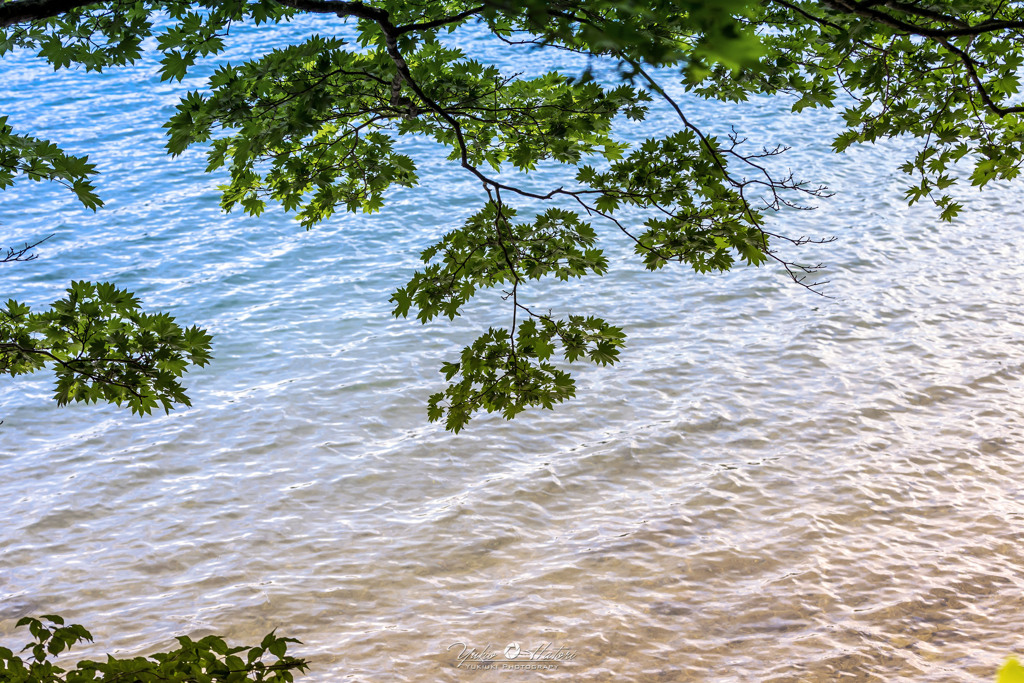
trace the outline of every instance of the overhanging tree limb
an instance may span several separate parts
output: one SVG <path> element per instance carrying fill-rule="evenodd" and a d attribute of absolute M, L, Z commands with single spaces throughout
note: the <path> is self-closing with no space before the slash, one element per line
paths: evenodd
<path fill-rule="evenodd" d="M 372 213 L 383 206 L 391 188 L 418 186 L 417 160 L 395 141 L 407 135 L 432 140 L 483 186 L 483 206 L 422 253 L 422 267 L 392 296 L 396 316 L 412 314 L 422 321 L 461 316 L 480 289 L 495 289 L 511 303 L 511 328 L 490 327 L 441 368 L 448 384 L 428 401 L 428 416 L 457 431 L 480 409 L 511 417 L 531 405 L 548 407 L 572 396 L 576 385 L 560 363 L 613 363 L 625 338 L 620 328 L 576 311 L 555 314 L 529 299 L 526 281 L 600 276 L 608 268 L 598 235 L 602 228 L 623 233 L 648 270 L 680 262 L 701 273 L 775 261 L 796 281 L 818 266 L 801 271 L 783 249 L 826 239 L 787 236 L 776 213 L 802 207 L 801 198 L 826 196 L 825 188 L 801 183 L 777 165 L 785 145 L 749 145 L 743 131 L 695 120 L 669 81 L 699 97 L 738 102 L 756 95 L 786 95 L 795 112 L 814 107 L 841 108 L 845 126 L 832 142 L 836 150 L 889 137 L 915 137 L 920 146 L 902 168 L 911 178 L 908 202 L 929 198 L 950 221 L 962 207 L 949 192 L 958 180 L 951 167 L 967 161 L 972 184 L 1013 179 L 1024 165 L 1024 150 L 1014 98 L 1020 89 L 1024 1 L 1002 1 L 702 0 L 624 3 L 617 0 L 447 0 L 440 2 L 305 0 L 196 0 L 192 2 L 100 3 L 61 15 L 61 21 L 31 21 L 0 35 L 0 51 L 20 47 L 36 51 L 58 68 L 76 64 L 91 70 L 132 63 L 152 29 L 151 14 L 163 12 L 157 41 L 163 79 L 182 80 L 196 61 L 225 49 L 229 27 L 244 21 L 280 21 L 302 11 L 359 20 L 363 45 L 355 50 L 339 38 L 318 36 L 216 71 L 203 91 L 186 94 L 168 125 L 168 151 L 178 155 L 191 145 L 207 145 L 209 168 L 228 172 L 221 206 L 258 215 L 276 201 L 309 228 L 341 211 Z M 487 55 L 466 54 L 444 38 L 469 23 L 488 29 L 506 45 L 567 51 L 621 70 L 621 77 L 595 81 L 589 68 L 575 77 L 552 69 L 529 78 L 488 63 Z M 91 168 L 45 143 L 6 131 L 7 145 L 0 139 L 0 186 L 21 177 L 87 183 Z M 652 100 L 676 112 L 677 125 L 644 128 Z M 564 175 L 546 185 L 522 177 L 539 169 L 561 168 Z M 626 120 L 640 133 L 627 141 L 617 137 L 616 122 Z M 27 0 L 1 6 L 27 8 Z"/>
<path fill-rule="evenodd" d="M 931 38 L 948 38 L 977 36 L 1007 30 L 1024 30 L 1024 21 L 995 21 L 987 20 L 971 26 L 958 18 L 932 11 L 926 7 L 898 2 L 886 2 L 882 6 L 896 9 L 902 12 L 937 21 L 953 24 L 954 28 L 933 28 L 915 24 L 874 8 L 875 3 L 854 2 L 850 0 L 820 0 L 822 4 L 835 10 L 854 14 L 868 18 L 900 31 Z"/>
<path fill-rule="evenodd" d="M 0 28 L 35 21 L 57 17 L 73 10 L 101 6 L 105 3 L 94 0 L 14 0 L 10 2 L 0 2 Z"/>

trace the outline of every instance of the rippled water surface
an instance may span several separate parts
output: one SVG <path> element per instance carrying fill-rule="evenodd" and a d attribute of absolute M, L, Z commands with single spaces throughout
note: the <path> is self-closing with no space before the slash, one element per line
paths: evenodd
<path fill-rule="evenodd" d="M 989 678 L 1006 653 L 1024 650 L 1022 435 L 1024 332 L 1021 187 L 971 194 L 964 220 L 945 226 L 928 207 L 907 209 L 901 201 L 898 145 L 830 155 L 828 116 L 793 117 L 781 101 L 724 107 L 686 100 L 694 118 L 721 132 L 734 125 L 758 143 L 789 143 L 788 164 L 839 192 L 817 211 L 780 217 L 788 233 L 839 237 L 808 257 L 828 263 L 830 300 L 807 293 L 770 268 L 706 277 L 676 269 L 648 275 L 617 236 L 604 228 L 614 267 L 599 283 L 534 290 L 530 299 L 545 307 L 605 315 L 625 326 L 632 343 L 615 369 L 579 369 L 579 399 L 552 412 L 527 413 L 513 423 L 483 416 L 457 437 L 425 422 L 424 398 L 441 385 L 437 367 L 488 325 L 508 325 L 508 308 L 491 295 L 455 326 L 391 319 L 388 297 L 415 269 L 417 252 L 482 203 L 477 185 L 442 161 L 428 144 L 413 144 L 425 185 L 398 193 L 380 215 L 339 217 L 307 233 L 277 211 L 258 219 L 223 215 L 199 150 L 172 161 L 162 153 L 162 125 L 183 90 L 203 83 L 159 84 L 154 65 L 100 75 L 53 71 L 24 56 L 0 64 L 0 109 L 24 132 L 50 137 L 100 164 L 106 209 L 90 215 L 57 189 L 30 183 L 0 195 L 4 245 L 53 234 L 34 263 L 4 267 L 4 294 L 39 306 L 56 299 L 70 279 L 112 280 L 137 292 L 147 304 L 216 332 L 215 363 L 188 376 L 195 407 L 141 420 L 111 407 L 53 407 L 47 377 L 4 381 L 0 393 L 0 634 L 7 643 L 21 642 L 13 623 L 24 614 L 60 613 L 91 628 L 98 643 L 84 654 L 139 652 L 172 643 L 172 635 L 217 633 L 249 641 L 273 628 L 302 640 L 316 680 L 416 681 L 578 680 L 595 681 L 971 681 Z M 565 646 L 576 658 L 549 671 L 522 673 L 456 669 L 456 643 L 501 652 L 509 644 Z M 300 22 L 283 31 L 239 31 L 233 61 L 311 32 L 317 25 Z"/>

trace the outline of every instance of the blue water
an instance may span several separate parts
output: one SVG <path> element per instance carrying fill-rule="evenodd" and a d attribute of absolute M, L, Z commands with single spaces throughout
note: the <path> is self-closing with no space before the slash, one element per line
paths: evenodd
<path fill-rule="evenodd" d="M 244 642 L 273 629 L 302 639 L 316 680 L 506 680 L 512 675 L 548 680 L 798 680 L 973 681 L 987 676 L 1022 643 L 1022 384 L 1024 327 L 1019 184 L 969 194 L 964 219 L 943 225 L 929 207 L 906 208 L 901 199 L 903 143 L 860 149 L 840 158 L 827 151 L 834 118 L 818 112 L 796 118 L 781 100 L 719 106 L 682 97 L 692 118 L 719 133 L 734 125 L 755 143 L 792 145 L 783 163 L 838 192 L 816 211 L 778 217 L 787 233 L 838 237 L 807 256 L 827 263 L 829 300 L 809 293 L 769 266 L 708 277 L 673 268 L 649 275 L 613 229 L 599 225 L 614 265 L 608 277 L 581 285 L 539 285 L 524 295 L 540 306 L 606 316 L 625 327 L 631 343 L 614 369 L 578 369 L 578 399 L 555 410 L 526 413 L 512 423 L 482 416 L 456 437 L 425 421 L 425 398 L 441 386 L 440 364 L 490 325 L 508 325 L 509 312 L 497 293 L 484 293 L 462 321 L 427 325 L 391 318 L 388 297 L 415 271 L 418 252 L 483 203 L 479 186 L 425 142 L 411 142 L 423 187 L 393 192 L 381 214 L 337 217 L 307 233 L 276 209 L 258 219 L 222 213 L 200 149 L 172 160 L 163 153 L 162 126 L 183 91 L 203 87 L 204 66 L 182 84 L 160 84 L 154 61 L 99 75 L 53 70 L 24 54 L 0 63 L 0 109 L 20 131 L 49 138 L 99 164 L 105 208 L 93 215 L 56 187 L 26 182 L 0 195 L 1 243 L 15 244 L 52 234 L 33 263 L 4 266 L 4 295 L 40 306 L 57 299 L 70 279 L 111 280 L 136 292 L 148 306 L 215 332 L 215 362 L 187 376 L 194 407 L 140 419 L 111 406 L 54 407 L 45 374 L 0 383 L 0 636 L 15 644 L 14 621 L 23 614 L 59 613 L 90 627 L 98 642 L 84 654 L 144 652 L 171 643 L 173 635 L 217 632 Z M 552 642 L 577 652 L 573 661 L 541 674 L 463 670 L 449 646 L 461 642 L 477 648 Z M 232 62 L 333 27 L 323 19 L 303 19 L 284 28 L 232 29 Z M 535 53 L 507 54 L 472 32 L 456 39 L 506 68 L 535 73 L 556 62 Z M 651 131 L 675 129 L 671 115 L 656 111 Z M 622 135 L 634 141 L 650 132 L 622 125 Z"/>

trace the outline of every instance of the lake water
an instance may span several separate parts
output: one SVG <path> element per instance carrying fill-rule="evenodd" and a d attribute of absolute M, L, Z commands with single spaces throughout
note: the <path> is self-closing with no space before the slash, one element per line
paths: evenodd
<path fill-rule="evenodd" d="M 930 207 L 904 207 L 899 145 L 859 149 L 841 158 L 828 152 L 830 115 L 793 116 L 778 100 L 723 107 L 685 99 L 693 118 L 720 132 L 733 124 L 757 143 L 793 145 L 786 163 L 839 193 L 817 211 L 780 217 L 789 233 L 838 237 L 809 256 L 828 264 L 828 299 L 811 294 L 771 267 L 708 277 L 677 269 L 647 274 L 620 236 L 602 226 L 614 268 L 596 284 L 535 288 L 529 301 L 559 310 L 601 314 L 624 325 L 631 343 L 614 369 L 579 369 L 576 401 L 518 418 L 480 417 L 456 437 L 425 421 L 425 398 L 441 386 L 440 364 L 489 325 L 508 325 L 508 308 L 490 294 L 455 326 L 392 319 L 387 297 L 415 270 L 418 252 L 482 203 L 479 187 L 423 143 L 413 144 L 425 186 L 395 193 L 380 215 L 338 217 L 308 233 L 276 210 L 259 219 L 222 214 L 200 150 L 171 161 L 162 151 L 162 126 L 183 90 L 202 87 L 202 70 L 184 84 L 159 84 L 154 65 L 102 74 L 58 73 L 23 55 L 0 63 L 0 108 L 22 132 L 48 137 L 100 164 L 106 208 L 93 216 L 57 188 L 28 183 L 0 195 L 3 245 L 53 234 L 34 263 L 4 266 L 4 294 L 38 306 L 57 299 L 69 279 L 111 280 L 140 294 L 146 305 L 215 331 L 215 363 L 188 376 L 194 407 L 141 419 L 109 406 L 54 407 L 46 375 L 0 384 L 0 640 L 21 644 L 13 622 L 24 614 L 58 613 L 91 629 L 98 642 L 81 654 L 138 653 L 173 644 L 173 635 L 218 633 L 247 642 L 274 628 L 305 643 L 294 650 L 311 661 L 310 681 L 972 681 L 989 679 L 1006 655 L 1023 649 L 1024 567 L 1024 309 L 1020 185 L 968 194 L 968 209 L 956 225 L 941 224 Z M 531 652 L 544 642 L 573 652 L 573 660 L 546 671 L 512 672 L 456 667 L 459 644 L 500 653 L 513 641 Z M 237 30 L 232 61 L 331 25 L 305 19 L 285 29 Z M 536 56 L 508 57 L 481 43 L 504 66 L 544 67 Z M 655 114 L 654 130 L 676 126 L 670 117 Z"/>

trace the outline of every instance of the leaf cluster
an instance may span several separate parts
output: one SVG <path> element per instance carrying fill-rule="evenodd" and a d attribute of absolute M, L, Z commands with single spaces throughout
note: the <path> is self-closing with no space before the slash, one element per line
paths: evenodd
<path fill-rule="evenodd" d="M 179 380 L 189 366 L 203 366 L 210 361 L 210 335 L 197 327 L 181 328 L 170 315 L 144 313 L 134 295 L 109 283 L 74 281 L 65 296 L 43 311 L 34 312 L 26 305 L 10 299 L 0 311 L 0 374 L 14 376 L 33 372 L 52 364 L 57 378 L 54 395 L 58 404 L 104 401 L 129 407 L 134 413 L 149 414 L 156 406 L 168 411 L 176 404 L 191 405 Z"/>
<path fill-rule="evenodd" d="M 575 396 L 575 379 L 554 364 L 554 356 L 559 345 L 564 361 L 586 360 L 602 366 L 616 362 L 625 338 L 623 331 L 598 317 L 570 315 L 565 319 L 555 319 L 545 315 L 536 315 L 518 325 L 514 334 L 504 328 L 492 328 L 464 348 L 458 360 L 444 363 L 440 371 L 449 383 L 445 389 L 430 396 L 428 403 L 428 416 L 431 421 L 444 421 L 445 429 L 458 433 L 477 411 L 500 412 L 504 418 L 511 419 L 531 406 L 551 409 L 555 405 Z"/>
<path fill-rule="evenodd" d="M 696 272 L 723 271 L 731 269 L 736 253 L 749 264 L 760 265 L 767 259 L 769 236 L 760 228 L 762 215 L 746 206 L 740 188 L 729 185 L 721 172 L 722 161 L 718 141 L 712 138 L 702 141 L 692 130 L 682 130 L 662 138 L 648 138 L 624 158 L 609 165 L 607 170 L 599 171 L 588 165 L 579 167 L 577 181 L 602 192 L 595 202 L 596 209 L 610 215 L 624 205 L 657 210 L 644 224 L 645 230 L 635 236 L 635 250 L 649 270 L 656 270 L 673 261 L 690 264 Z"/>
<path fill-rule="evenodd" d="M 152 683 L 166 682 L 187 683 L 291 683 L 294 679 L 294 671 L 303 672 L 308 668 L 305 661 L 286 654 L 288 645 L 299 641 L 269 633 L 257 646 L 230 646 L 219 636 L 208 636 L 196 641 L 184 636 L 176 638 L 180 647 L 172 651 L 156 653 L 149 656 L 124 659 L 108 656 L 103 662 L 84 660 L 71 669 L 64 668 L 51 659 L 70 649 L 75 644 L 93 639 L 90 633 L 80 625 L 66 625 L 61 616 L 47 615 L 39 619 L 25 617 L 18 621 L 17 628 L 27 626 L 33 638 L 22 650 L 30 653 L 27 658 L 0 646 L 0 681 L 11 683 Z"/>
<path fill-rule="evenodd" d="M 91 179 L 96 173 L 95 165 L 88 162 L 87 157 L 70 155 L 51 142 L 29 136 L 15 134 L 13 127 L 8 122 L 8 117 L 0 115 L 0 191 L 12 186 L 19 177 L 35 181 L 53 181 L 65 186 L 72 191 L 77 199 L 84 207 L 94 210 L 102 205 Z"/>
<path fill-rule="evenodd" d="M 582 221 L 577 213 L 552 207 L 531 221 L 515 223 L 516 209 L 491 201 L 480 211 L 468 218 L 460 229 L 447 234 L 436 244 L 423 251 L 421 258 L 427 266 L 393 295 L 395 316 L 407 316 L 414 305 L 417 310 L 416 317 L 424 323 L 439 315 L 452 319 L 461 314 L 461 308 L 481 289 L 551 276 L 561 281 L 583 277 L 590 273 L 600 275 L 607 271 L 607 260 L 600 249 L 595 248 L 597 237 L 591 225 Z"/>
<path fill-rule="evenodd" d="M 1024 56 L 1019 48 L 1024 34 L 1024 9 L 1019 2 L 940 0 L 924 3 L 890 3 L 887 8 L 805 0 L 791 3 L 769 2 L 753 21 L 766 28 L 761 38 L 768 56 L 739 79 L 720 66 L 692 89 L 708 98 L 742 100 L 753 94 L 790 94 L 794 113 L 811 108 L 841 108 L 846 126 L 833 140 L 834 151 L 841 152 L 856 144 L 894 138 L 917 139 L 918 151 L 899 168 L 911 178 L 904 195 L 910 205 L 927 198 L 940 208 L 942 220 L 951 221 L 964 209 L 952 192 L 964 176 L 956 166 L 966 166 L 969 183 L 980 188 L 995 180 L 1016 179 L 1024 159 L 1024 109 L 1018 105 Z"/>
<path fill-rule="evenodd" d="M 467 219 L 463 227 L 444 236 L 443 240 L 421 253 L 426 267 L 393 295 L 394 315 L 405 317 L 415 307 L 416 317 L 425 323 L 440 315 L 454 320 L 479 289 L 510 285 L 514 310 L 527 318 L 513 330 L 491 328 L 464 349 L 458 361 L 445 363 L 440 371 L 450 383 L 445 390 L 432 395 L 428 403 L 428 416 L 431 421 L 444 420 L 447 429 L 458 432 L 478 409 L 500 413 L 508 420 L 532 405 L 550 408 L 575 394 L 574 379 L 551 363 L 558 344 L 565 362 L 583 359 L 602 365 L 615 362 L 625 337 L 622 331 L 598 318 L 571 315 L 565 320 L 535 313 L 517 300 L 518 287 L 522 282 L 550 277 L 563 281 L 606 272 L 607 260 L 596 244 L 596 232 L 574 212 L 552 207 L 531 221 L 515 223 L 516 210 L 492 200 L 483 209 Z"/>

